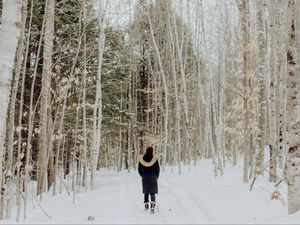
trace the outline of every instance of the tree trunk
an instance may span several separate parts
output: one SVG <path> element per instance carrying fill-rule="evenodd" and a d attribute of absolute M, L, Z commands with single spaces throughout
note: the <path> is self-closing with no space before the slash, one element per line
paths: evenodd
<path fill-rule="evenodd" d="M 21 24 L 21 14 L 22 0 L 3 0 L 2 5 L 2 19 L 0 29 L 0 46 L 1 50 L 0 57 L 0 72 L 1 76 L 0 87 L 0 101 L 2 105 L 0 112 L 0 179 L 1 189 L 4 182 L 3 179 L 3 166 L 4 146 L 6 130 L 6 123 L 8 106 L 11 87 L 12 71 L 14 64 L 14 60 L 16 52 L 17 47 L 18 39 L 22 25 Z M 0 204 L 1 209 L 0 218 L 3 218 L 3 212 L 5 212 L 4 202 L 3 195 L 1 195 Z M 5 174 L 6 178 L 10 176 L 10 174 Z"/>
<path fill-rule="evenodd" d="M 244 102 L 244 126 L 243 130 L 244 142 L 243 147 L 244 145 L 244 165 L 243 178 L 244 182 L 248 182 L 249 177 L 250 148 L 251 150 L 250 141 L 250 129 L 249 125 L 250 125 L 249 99 L 249 85 L 250 81 L 249 74 L 250 70 L 249 65 L 249 60 L 250 56 L 249 52 L 250 46 L 249 47 L 250 41 L 250 36 L 249 31 L 250 27 L 249 8 L 249 4 L 248 0 L 242 0 L 241 3 L 237 0 L 238 9 L 239 9 L 242 29 L 243 47 L 242 52 L 243 50 L 243 78 L 244 92 L 243 96 Z"/>
<path fill-rule="evenodd" d="M 263 175 L 264 170 L 263 169 L 264 156 L 265 136 L 265 111 L 266 113 L 265 104 L 265 97 L 266 99 L 265 90 L 265 68 L 266 64 L 265 63 L 266 59 L 265 54 L 266 50 L 265 45 L 265 31 L 264 27 L 265 21 L 264 10 L 264 1 L 256 1 L 257 17 L 257 31 L 258 51 L 257 68 L 258 66 L 257 72 L 257 76 L 259 88 L 258 98 L 259 102 L 258 123 L 259 121 L 257 138 L 258 146 L 258 153 L 256 156 L 256 175 Z M 275 143 L 272 143 L 272 146 L 275 146 Z"/>
<path fill-rule="evenodd" d="M 178 171 L 180 175 L 181 173 L 181 145 L 180 118 L 180 104 L 178 94 L 178 89 L 176 71 L 175 52 L 174 48 L 175 48 L 170 22 L 169 21 L 168 25 L 170 37 L 170 46 L 169 46 L 171 62 L 173 82 L 174 82 L 175 100 L 175 127 L 176 127 L 175 132 L 175 146 L 174 150 L 175 150 L 174 160 L 178 165 Z"/>
<path fill-rule="evenodd" d="M 154 50 L 155 50 L 159 66 L 160 71 L 162 78 L 164 94 L 164 99 L 165 111 L 164 120 L 163 118 L 164 124 L 164 140 L 163 159 L 163 169 L 166 165 L 167 150 L 168 138 L 168 129 L 169 111 L 168 104 L 169 106 L 168 99 L 168 89 L 166 77 L 159 50 L 156 42 L 154 33 L 152 23 L 149 12 L 147 12 L 148 19 L 150 27 L 150 30 L 152 42 L 154 46 Z"/>
<path fill-rule="evenodd" d="M 32 76 L 32 80 L 30 92 L 30 100 L 28 118 L 28 132 L 26 153 L 25 174 L 25 186 L 24 207 L 24 219 L 28 218 L 27 217 L 27 211 L 28 195 L 29 189 L 30 173 L 32 169 L 30 163 L 32 144 L 31 145 L 32 139 L 33 125 L 34 117 L 36 110 L 36 106 L 34 110 L 33 107 L 33 99 L 34 95 L 35 85 L 37 74 L 37 72 L 39 61 L 41 49 L 42 44 L 45 21 L 46 17 L 44 15 L 41 31 L 40 30 L 41 33 L 38 45 L 38 49 L 36 55 L 37 55 L 35 63 L 34 70 Z M 31 4 L 33 7 L 33 0 L 31 0 Z"/>
<path fill-rule="evenodd" d="M 19 42 L 16 57 L 16 65 L 14 78 L 13 82 L 11 95 L 9 109 L 9 115 L 8 124 L 7 131 L 8 129 L 7 144 L 7 154 L 8 156 L 6 170 L 8 171 L 12 171 L 13 151 L 14 134 L 15 130 L 15 105 L 18 88 L 20 75 L 21 73 L 22 64 L 24 57 L 24 49 L 25 45 L 24 44 L 26 39 L 25 38 L 25 32 L 27 16 L 27 9 L 28 1 L 26 0 L 24 2 L 23 0 L 22 13 L 22 25 L 21 29 Z"/>
<path fill-rule="evenodd" d="M 95 174 L 97 166 L 97 164 L 99 156 L 101 139 L 101 135 L 102 113 L 102 92 L 101 88 L 102 88 L 101 84 L 102 66 L 103 57 L 105 45 L 105 39 L 104 16 L 104 2 L 100 1 L 99 18 L 99 24 L 100 32 L 99 36 L 98 57 L 98 67 L 96 83 L 96 96 L 93 114 L 93 145 L 92 160 L 91 183 L 91 189 L 94 190 L 95 188 Z"/>
<path fill-rule="evenodd" d="M 176 51 L 179 62 L 178 63 L 180 70 L 181 77 L 182 83 L 182 89 L 183 103 L 183 107 L 185 123 L 185 131 L 187 134 L 187 139 L 185 142 L 185 150 L 187 151 L 188 157 L 188 163 L 190 166 L 191 158 L 191 133 L 189 117 L 189 109 L 188 102 L 186 78 L 185 68 L 183 60 L 183 51 L 182 51 L 184 40 L 179 40 L 178 33 L 177 29 L 178 30 L 176 22 L 174 16 L 170 16 L 173 23 L 174 29 L 175 41 L 174 39 L 175 47 Z M 180 46 L 180 41 L 182 42 L 182 46 Z M 182 34 L 183 36 L 183 31 Z"/>
<path fill-rule="evenodd" d="M 298 81 L 300 69 L 299 67 L 300 63 L 299 34 L 300 26 L 299 22 L 300 22 L 298 14 L 300 7 L 299 1 L 289 0 L 289 13 L 288 17 L 289 25 L 289 44 L 287 54 L 288 71 L 287 78 L 287 122 L 288 120 L 287 128 L 288 154 L 286 162 L 285 173 L 288 184 L 288 213 L 291 214 L 296 212 L 300 210 L 300 172 L 299 174 L 300 166 L 300 121 L 297 121 L 298 117 L 298 102 L 297 98 L 299 90 L 299 81 Z"/>
<path fill-rule="evenodd" d="M 84 189 L 87 190 L 87 175 L 88 169 L 87 154 L 88 150 L 87 139 L 87 125 L 86 118 L 87 120 L 86 111 L 86 96 L 87 76 L 87 69 L 86 44 L 86 34 L 84 31 L 83 40 L 83 58 L 84 62 L 83 71 L 83 94 L 82 98 L 83 110 L 83 119 L 82 117 L 83 123 L 83 134 L 84 144 L 83 168 L 83 181 L 82 185 L 86 188 Z M 83 5 L 83 18 L 85 24 L 86 22 L 86 1 L 84 0 Z"/>
<path fill-rule="evenodd" d="M 45 22 L 44 46 L 43 55 L 43 60 L 42 83 L 41 96 L 40 119 L 40 148 L 38 154 L 37 170 L 38 174 L 38 180 L 37 195 L 41 194 L 45 190 L 46 186 L 45 187 L 47 168 L 47 155 L 48 145 L 47 141 L 48 137 L 48 123 L 49 103 L 49 99 L 51 83 L 52 69 L 53 40 L 54 38 L 54 24 L 55 0 L 49 0 L 46 2 L 45 17 L 46 17 Z"/>

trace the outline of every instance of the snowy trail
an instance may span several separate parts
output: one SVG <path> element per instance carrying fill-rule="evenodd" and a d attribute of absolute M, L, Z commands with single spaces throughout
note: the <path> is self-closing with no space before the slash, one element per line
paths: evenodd
<path fill-rule="evenodd" d="M 174 213 L 176 213 L 176 222 L 180 223 L 205 223 L 205 224 L 209 223 L 213 223 L 212 219 L 206 212 L 202 210 L 200 206 L 200 202 L 196 201 L 195 198 L 197 196 L 188 194 L 192 192 L 189 189 L 190 185 L 183 186 L 180 180 L 169 180 L 161 182 L 161 188 L 167 192 L 165 194 L 163 190 L 161 195 L 164 196 L 161 201 L 164 202 L 171 198 L 175 199 L 176 202 L 170 206 L 174 208 Z M 178 214 L 183 213 L 183 217 L 179 217 Z M 183 219 L 179 222 L 178 217 Z M 168 192 L 170 196 L 168 196 Z"/>
<path fill-rule="evenodd" d="M 274 187 L 263 180 L 258 179 L 252 191 L 249 191 L 249 185 L 242 183 L 240 168 L 230 168 L 223 177 L 214 178 L 211 162 L 203 160 L 189 172 L 186 166 L 183 171 L 183 175 L 178 175 L 176 168 L 171 174 L 171 168 L 167 168 L 167 172 L 162 172 L 159 178 L 159 193 L 157 197 L 157 212 L 153 215 L 144 211 L 141 179 L 136 171 L 129 173 L 124 171 L 119 173 L 109 170 L 97 171 L 96 191 L 82 191 L 76 195 L 76 203 L 72 204 L 72 197 L 65 193 L 55 196 L 45 195 L 41 205 L 52 218 L 46 217 L 42 210 L 33 201 L 26 220 L 21 223 L 34 224 L 34 223 L 100 224 L 213 224 L 239 224 L 243 223 L 254 224 L 272 223 L 299 224 L 300 218 L 300 213 L 291 216 L 287 216 L 286 206 L 278 201 L 270 200 L 270 193 Z M 0 223 L 16 223 L 14 219 L 0 221 Z M 95 217 L 93 221 L 88 220 L 89 216 Z M 285 193 L 284 185 L 280 192 Z M 15 215 L 15 208 L 13 214 Z"/>

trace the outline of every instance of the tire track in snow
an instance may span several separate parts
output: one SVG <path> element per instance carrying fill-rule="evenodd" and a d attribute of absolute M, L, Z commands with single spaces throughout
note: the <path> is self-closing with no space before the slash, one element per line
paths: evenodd
<path fill-rule="evenodd" d="M 213 218 L 213 217 L 202 205 L 198 200 L 199 198 L 199 196 L 192 196 L 191 192 L 192 193 L 196 193 L 194 192 L 188 191 L 186 192 L 195 203 L 198 207 L 198 209 L 199 207 L 204 215 L 205 213 L 206 218 L 208 219 L 208 223 L 211 224 L 213 224 L 214 223 Z"/>
<path fill-rule="evenodd" d="M 199 219 L 205 221 L 200 221 L 200 223 L 210 224 L 214 223 L 212 217 L 204 208 L 195 198 L 196 196 L 192 195 L 192 193 L 197 193 L 197 192 L 186 189 L 190 187 L 188 186 L 183 186 L 182 183 L 173 180 L 169 180 L 167 181 L 166 182 L 168 191 L 174 194 L 178 199 L 180 203 L 181 210 L 185 210 L 186 215 L 187 214 L 189 219 L 193 218 L 192 219 L 191 223 L 199 223 Z M 199 209 L 202 215 L 202 218 L 199 218 Z M 184 207 L 184 205 L 188 205 L 189 204 L 191 205 L 188 207 Z"/>
<path fill-rule="evenodd" d="M 206 219 L 209 220 L 206 222 L 210 224 L 214 223 L 213 216 L 208 211 L 208 210 L 204 208 L 202 204 L 201 204 L 199 200 L 201 196 L 199 195 L 193 195 L 193 193 L 201 193 L 201 190 L 195 190 L 195 185 L 188 185 L 183 187 L 187 188 L 184 190 L 180 189 L 179 192 L 187 197 L 187 198 L 193 200 L 191 201 L 195 203 L 193 204 L 197 206 L 193 208 L 197 208 L 201 209 L 202 213 L 204 214 Z M 179 189 L 180 184 L 178 184 L 178 181 L 174 182 L 174 180 L 173 179 L 172 185 L 178 189 Z M 194 179 L 193 182 L 195 181 Z M 180 180 L 179 183 L 181 182 Z"/>
<path fill-rule="evenodd" d="M 162 193 L 158 195 L 158 199 L 159 213 L 163 218 L 166 223 L 176 223 L 180 222 L 183 223 L 183 220 L 186 224 L 186 221 L 189 221 L 189 216 L 187 212 L 185 210 L 179 209 L 175 206 L 181 205 L 181 203 L 176 196 L 175 193 L 168 191 L 168 183 L 165 181 L 160 181 L 159 190 L 160 188 L 159 192 Z M 175 213 L 175 218 L 174 216 Z M 182 221 L 177 221 L 180 220 Z"/>
<path fill-rule="evenodd" d="M 162 194 L 162 198 L 165 198 L 165 201 L 170 201 L 170 199 L 174 199 L 175 200 L 175 204 L 172 204 L 173 207 L 171 208 L 173 213 L 174 215 L 174 212 L 176 216 L 175 221 L 176 223 L 193 223 L 193 221 L 191 221 L 191 213 L 184 207 L 183 207 L 186 203 L 181 198 L 183 193 L 174 191 L 174 188 L 169 181 L 165 180 L 164 180 L 160 182 L 161 184 L 160 186 L 164 193 Z M 180 219 L 182 221 L 176 221 L 176 220 Z"/>

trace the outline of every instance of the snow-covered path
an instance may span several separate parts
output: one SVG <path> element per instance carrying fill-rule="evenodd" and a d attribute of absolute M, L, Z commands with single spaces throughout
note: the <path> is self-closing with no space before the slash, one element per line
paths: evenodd
<path fill-rule="evenodd" d="M 195 167 L 191 167 L 190 173 L 187 167 L 183 169 L 183 175 L 178 175 L 177 168 L 171 174 L 171 168 L 167 168 L 167 172 L 162 172 L 159 179 L 159 195 L 157 195 L 157 211 L 153 216 L 143 210 L 143 200 L 141 180 L 136 171 L 129 173 L 124 171 L 119 173 L 107 170 L 102 171 L 98 171 L 97 180 L 97 188 L 95 191 L 81 192 L 76 195 L 76 203 L 72 204 L 72 198 L 65 193 L 57 196 L 45 196 L 41 204 L 45 210 L 52 218 L 46 217 L 42 210 L 36 206 L 28 212 L 28 219 L 22 223 L 67 223 L 72 224 L 93 223 L 116 224 L 183 224 L 244 223 L 299 223 L 300 219 L 300 213 L 288 217 L 286 207 L 278 200 L 270 200 L 270 192 L 275 188 L 263 180 L 258 180 L 251 192 L 249 190 L 249 184 L 245 185 L 241 180 L 240 167 L 231 168 L 221 177 L 214 179 L 212 166 L 210 162 L 205 160 Z M 0 222 L 7 223 L 14 223 L 14 220 Z M 93 221 L 88 220 L 89 216 L 95 217 Z M 282 185 L 281 193 L 286 186 Z"/>

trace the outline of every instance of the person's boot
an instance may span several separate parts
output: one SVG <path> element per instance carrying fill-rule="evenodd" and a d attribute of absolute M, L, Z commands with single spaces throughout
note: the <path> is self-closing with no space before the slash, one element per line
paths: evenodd
<path fill-rule="evenodd" d="M 151 214 L 154 214 L 155 208 L 155 202 L 151 202 L 150 204 L 150 208 L 151 212 L 150 210 Z"/>
<path fill-rule="evenodd" d="M 144 209 L 146 212 L 149 208 L 149 203 L 147 201 L 145 204 L 145 209 Z"/>

